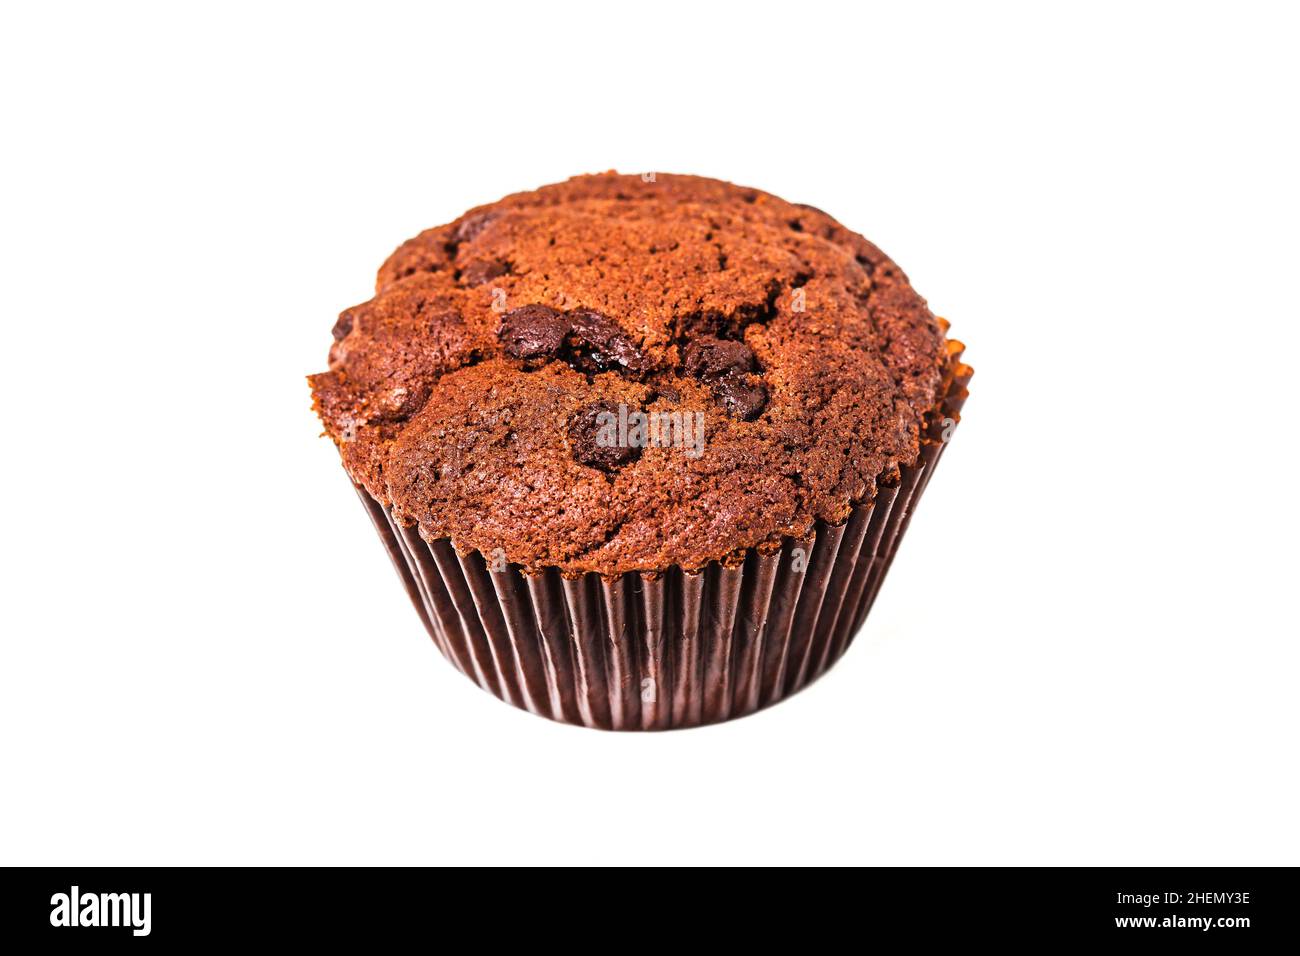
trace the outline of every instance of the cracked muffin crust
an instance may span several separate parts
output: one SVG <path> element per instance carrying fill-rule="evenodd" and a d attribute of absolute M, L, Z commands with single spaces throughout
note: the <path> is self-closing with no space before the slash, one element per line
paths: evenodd
<path fill-rule="evenodd" d="M 836 524 L 918 455 L 920 439 L 943 391 L 948 355 L 942 327 L 899 268 L 874 245 L 818 210 L 713 179 L 659 174 L 650 179 L 607 172 L 509 196 L 405 242 L 379 269 L 375 298 L 340 314 L 326 372 L 309 377 L 316 408 L 352 479 L 429 541 L 448 537 L 458 549 L 500 554 L 527 571 L 554 566 L 566 574 L 693 569 L 805 534 L 817 519 Z M 699 455 L 668 445 L 602 445 L 596 425 L 627 412 L 700 414 L 704 433 Z"/>

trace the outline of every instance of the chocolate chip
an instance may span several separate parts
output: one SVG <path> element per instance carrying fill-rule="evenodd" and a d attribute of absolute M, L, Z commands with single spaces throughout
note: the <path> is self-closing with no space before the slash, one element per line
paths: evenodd
<path fill-rule="evenodd" d="M 468 216 L 458 223 L 453 232 L 451 242 L 457 246 L 470 241 L 482 232 L 496 217 L 491 211 Z"/>
<path fill-rule="evenodd" d="M 499 336 L 507 353 L 513 357 L 532 360 L 560 357 L 576 370 L 591 375 L 613 370 L 639 377 L 649 370 L 650 363 L 615 320 L 594 310 L 582 308 L 564 313 L 543 305 L 527 305 L 503 315 Z"/>
<path fill-rule="evenodd" d="M 502 324 L 498 334 L 507 354 L 516 358 L 527 359 L 550 358 L 558 353 L 571 326 L 571 319 L 559 311 L 543 305 L 532 304 L 524 306 L 506 313 L 502 318 Z"/>
<path fill-rule="evenodd" d="M 719 377 L 731 371 L 749 372 L 754 369 L 754 356 L 752 351 L 744 342 L 714 339 L 691 342 L 686 345 L 683 354 L 683 367 L 686 373 L 697 378 L 709 379 Z"/>
<path fill-rule="evenodd" d="M 568 313 L 571 323 L 569 364 L 577 370 L 590 374 L 613 370 L 623 371 L 635 376 L 644 373 L 648 367 L 645 357 L 615 320 L 594 310 L 581 308 Z"/>
<path fill-rule="evenodd" d="M 609 472 L 638 459 L 642 448 L 618 443 L 618 406 L 609 402 L 596 402 L 583 407 L 570 420 L 567 431 L 571 455 L 579 463 Z"/>
<path fill-rule="evenodd" d="M 683 348 L 683 371 L 709 384 L 715 396 L 723 403 L 729 414 L 748 421 L 757 417 L 766 406 L 768 399 L 767 387 L 750 373 L 756 369 L 755 356 L 750 348 L 741 341 L 717 339 L 705 339 L 690 342 Z"/>
<path fill-rule="evenodd" d="M 660 399 L 673 403 L 680 402 L 680 394 L 676 389 L 666 385 L 659 385 L 648 390 L 644 400 L 647 404 L 652 403 Z"/>
<path fill-rule="evenodd" d="M 375 395 L 368 409 L 367 419 L 368 423 L 392 424 L 407 421 L 422 409 L 427 402 L 431 391 L 430 385 L 426 383 L 414 382 L 406 386 L 400 386 L 382 391 Z"/>
<path fill-rule="evenodd" d="M 461 270 L 460 277 L 462 284 L 472 287 L 479 286 L 495 278 L 508 274 L 510 270 L 510 264 L 501 260 L 491 259 L 489 260 L 476 260 L 469 263 Z"/>
<path fill-rule="evenodd" d="M 333 338 L 337 341 L 341 340 L 347 336 L 352 330 L 353 326 L 353 316 L 351 311 L 346 311 L 341 313 L 333 328 L 332 332 Z"/>
<path fill-rule="evenodd" d="M 722 377 L 711 382 L 712 391 L 723 403 L 729 414 L 746 421 L 752 421 L 763 411 L 768 401 L 768 394 L 766 386 L 752 377 L 739 372 L 730 372 Z"/>

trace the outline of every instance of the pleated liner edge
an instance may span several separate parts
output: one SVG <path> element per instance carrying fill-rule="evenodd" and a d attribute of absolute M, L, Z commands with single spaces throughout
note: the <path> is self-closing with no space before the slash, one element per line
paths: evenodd
<path fill-rule="evenodd" d="M 515 564 L 494 572 L 480 552 L 459 553 L 448 539 L 427 543 L 414 527 L 404 527 L 360 486 L 355 486 L 423 623 L 440 651 L 465 675 L 506 702 L 564 723 L 611 730 L 658 730 L 699 726 L 743 716 L 787 698 L 822 675 L 847 649 L 874 602 L 916 506 L 948 442 L 933 430 L 922 444 L 918 460 L 837 526 L 818 522 L 807 539 L 784 538 L 778 551 L 750 549 L 739 566 L 713 564 L 693 573 L 675 566 L 659 574 L 629 573 L 611 581 L 593 573 L 565 579 L 556 568 L 526 575 Z M 960 363 L 960 343 L 953 342 L 951 376 L 940 413 L 958 421 L 971 371 Z"/>

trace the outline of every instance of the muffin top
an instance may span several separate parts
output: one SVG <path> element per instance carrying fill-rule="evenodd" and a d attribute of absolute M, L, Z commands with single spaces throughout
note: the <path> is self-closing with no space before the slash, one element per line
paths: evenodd
<path fill-rule="evenodd" d="M 789 203 L 761 191 L 690 175 L 587 175 L 485 205 L 403 243 L 379 269 L 375 298 L 344 311 L 334 326 L 328 371 L 309 377 L 317 411 L 353 479 L 429 540 L 442 538 L 533 570 L 554 566 L 567 574 L 693 569 L 806 533 L 817 519 L 837 523 L 916 458 L 927 417 L 939 401 L 948 359 L 942 327 L 898 267 L 871 243 L 813 207 Z"/>

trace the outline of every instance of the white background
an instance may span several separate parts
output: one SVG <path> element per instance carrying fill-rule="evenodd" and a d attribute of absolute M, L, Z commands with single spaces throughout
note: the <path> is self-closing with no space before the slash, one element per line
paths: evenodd
<path fill-rule="evenodd" d="M 0 862 L 52 864 L 232 863 L 857 863 L 1300 864 L 1294 450 L 1297 222 L 1296 23 L 1283 5 L 1103 4 L 621 4 L 274 6 L 8 6 L 0 24 L 4 469 L 3 655 L 0 668 Z M 819 206 L 886 248 L 962 340 L 977 371 L 964 418 L 867 625 L 847 657 L 809 692 L 757 716 L 707 730 L 619 736 L 556 725 L 500 704 L 454 672 L 424 634 L 310 409 L 305 374 L 323 370 L 335 314 L 369 296 L 376 266 L 404 238 L 505 193 L 607 168 L 710 174 Z"/>

